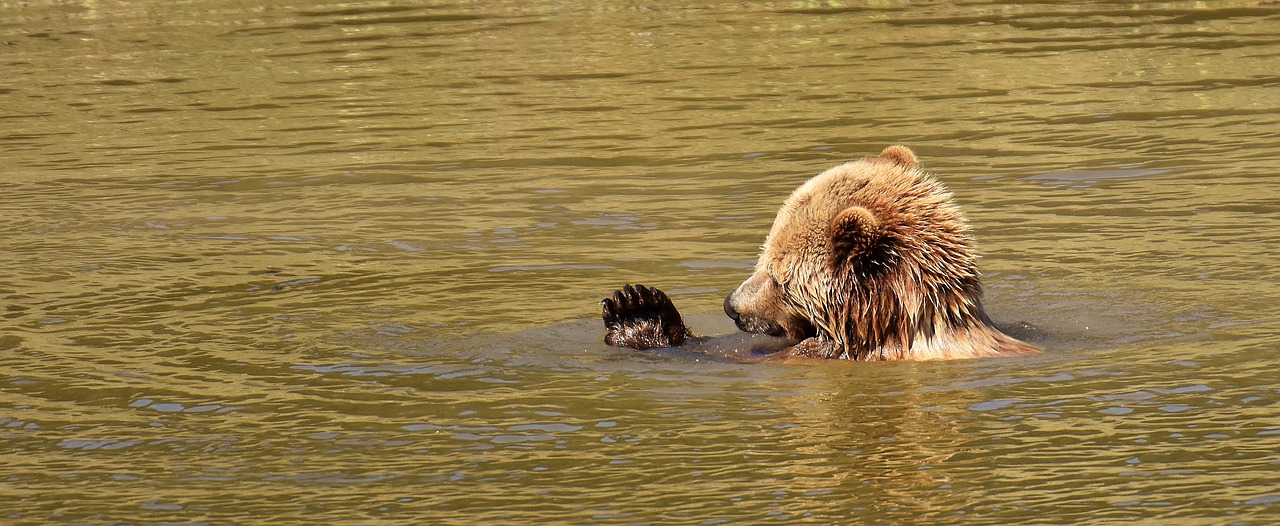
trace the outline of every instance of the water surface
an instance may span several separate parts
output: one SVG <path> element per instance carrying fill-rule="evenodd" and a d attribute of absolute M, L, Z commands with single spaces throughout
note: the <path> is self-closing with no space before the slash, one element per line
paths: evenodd
<path fill-rule="evenodd" d="M 9 523 L 583 524 L 1168 522 L 1270 524 L 1280 519 L 1280 396 L 1276 380 L 1280 159 L 1280 8 L 1270 3 L 1012 4 L 781 2 L 751 4 L 483 2 L 401 5 L 367 2 L 268 5 L 218 1 L 0 3 L 0 214 L 3 315 L 0 337 L 0 518 Z M 777 207 L 794 187 L 832 164 L 908 144 L 955 193 L 975 228 L 993 316 L 1044 328 L 1048 351 L 1039 357 L 956 362 L 752 366 L 706 362 L 606 348 L 595 302 L 626 282 L 662 286 L 702 334 L 731 331 L 719 303 L 747 275 Z"/>

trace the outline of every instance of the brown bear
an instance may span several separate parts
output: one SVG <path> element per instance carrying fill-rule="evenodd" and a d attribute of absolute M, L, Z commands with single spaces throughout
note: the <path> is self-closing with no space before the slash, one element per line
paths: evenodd
<path fill-rule="evenodd" d="M 943 185 L 921 169 L 913 152 L 905 146 L 891 146 L 876 156 L 842 164 L 819 174 L 795 190 L 782 206 L 765 241 L 754 273 L 724 300 L 724 309 L 742 331 L 787 337 L 787 343 L 756 356 L 760 359 L 813 358 L 860 360 L 921 360 L 969 358 L 1032 354 L 1038 350 L 997 330 L 982 308 L 982 287 L 967 223 Z M 607 344 L 640 349 L 708 344 L 708 340 L 693 337 L 668 297 L 657 289 L 629 285 L 601 303 Z"/>

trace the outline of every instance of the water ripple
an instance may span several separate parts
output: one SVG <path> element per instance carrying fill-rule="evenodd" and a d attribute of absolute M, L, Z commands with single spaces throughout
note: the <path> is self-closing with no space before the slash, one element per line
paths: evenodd
<path fill-rule="evenodd" d="M 1277 514 L 1275 339 L 1276 264 L 1267 249 L 1280 241 L 1274 177 L 1279 9 L 1272 5 L 1154 4 L 597 4 L 573 10 L 555 2 L 497 2 L 417 6 L 356 3 L 258 7 L 161 2 L 4 4 L 0 38 L 10 82 L 0 88 L 4 297 L 0 419 L 7 521 L 22 523 L 748 523 L 1021 523 L 1034 516 L 1072 523 L 1186 521 L 1206 517 L 1264 524 Z M 894 143 L 908 143 L 956 195 L 975 227 L 990 313 L 1042 340 L 1047 353 L 1026 359 L 904 364 L 750 365 L 702 361 L 677 352 L 637 352 L 603 346 L 596 300 L 626 282 L 662 285 L 700 335 L 734 331 L 720 304 L 749 270 L 781 200 L 812 173 Z"/>

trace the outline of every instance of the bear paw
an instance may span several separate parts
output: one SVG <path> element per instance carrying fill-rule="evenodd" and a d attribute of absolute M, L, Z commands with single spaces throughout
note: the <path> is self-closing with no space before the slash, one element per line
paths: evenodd
<path fill-rule="evenodd" d="M 615 292 L 613 297 L 601 300 L 602 316 L 606 328 L 605 343 L 612 346 L 627 347 L 643 350 L 653 348 L 674 347 L 684 344 L 692 335 L 684 324 L 680 315 L 671 300 L 660 290 L 639 285 L 626 285 L 623 289 Z"/>

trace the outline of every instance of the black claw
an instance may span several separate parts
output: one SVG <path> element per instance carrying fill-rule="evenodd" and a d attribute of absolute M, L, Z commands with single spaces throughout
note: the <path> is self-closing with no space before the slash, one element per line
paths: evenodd
<path fill-rule="evenodd" d="M 663 291 L 657 289 L 653 289 L 653 298 L 656 303 L 667 304 L 671 303 L 669 299 Z"/>
<path fill-rule="evenodd" d="M 618 321 L 617 308 L 617 304 L 613 299 L 605 298 L 600 302 L 602 311 L 602 317 L 606 324 L 606 326 L 617 325 Z"/>

